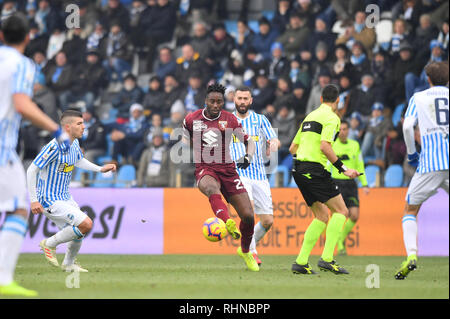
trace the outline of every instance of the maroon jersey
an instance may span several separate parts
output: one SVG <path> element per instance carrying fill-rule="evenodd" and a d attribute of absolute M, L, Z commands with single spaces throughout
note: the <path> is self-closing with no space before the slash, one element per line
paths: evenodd
<path fill-rule="evenodd" d="M 183 123 L 184 133 L 184 137 L 188 139 L 192 142 L 194 153 L 194 160 L 196 168 L 203 167 L 215 167 L 220 166 L 224 168 L 229 167 L 235 169 L 235 165 L 230 155 L 230 145 L 233 135 L 241 141 L 248 141 L 249 137 L 245 132 L 241 125 L 233 114 L 223 110 L 220 113 L 215 119 L 209 119 L 204 114 L 204 109 L 200 109 L 186 116 Z"/>

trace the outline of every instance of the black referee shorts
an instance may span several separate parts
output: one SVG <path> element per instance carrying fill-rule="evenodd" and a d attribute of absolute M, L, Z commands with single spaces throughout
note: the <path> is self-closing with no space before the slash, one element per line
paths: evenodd
<path fill-rule="evenodd" d="M 343 198 L 347 208 L 354 207 L 359 207 L 359 202 L 358 189 L 356 181 L 352 179 L 351 180 L 333 179 L 334 181 L 338 186 Z"/>
<path fill-rule="evenodd" d="M 330 199 L 340 194 L 339 188 L 331 177 L 330 173 L 324 169 L 320 163 L 299 161 L 295 160 L 294 169 L 292 173 L 295 181 L 307 204 L 310 207 L 317 201 L 324 203 Z"/>

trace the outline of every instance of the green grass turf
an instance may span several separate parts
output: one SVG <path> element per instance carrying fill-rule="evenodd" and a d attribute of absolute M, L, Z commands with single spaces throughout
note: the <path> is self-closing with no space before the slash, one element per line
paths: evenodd
<path fill-rule="evenodd" d="M 146 256 L 128 255 L 81 255 L 78 259 L 81 265 L 89 269 L 89 273 L 80 273 L 80 288 L 70 289 L 66 287 L 67 274 L 47 263 L 41 254 L 21 254 L 16 270 L 15 280 L 27 288 L 39 291 L 39 298 L 160 298 L 164 299 L 205 298 L 213 299 L 244 298 L 294 299 L 319 298 L 449 298 L 449 258 L 428 257 L 419 258 L 418 269 L 411 273 L 407 279 L 402 281 L 394 280 L 394 274 L 404 257 L 395 257 L 345 256 L 337 258 L 338 262 L 349 271 L 350 275 L 337 275 L 327 272 L 321 272 L 315 276 L 293 275 L 289 269 L 296 256 L 262 256 L 263 264 L 259 273 L 248 272 L 241 257 L 230 255 L 151 255 Z M 370 264 L 377 264 L 380 268 L 380 288 L 367 289 L 365 285 L 367 276 L 366 266 Z M 319 256 L 311 256 L 310 263 L 316 271 Z M 63 256 L 58 254 L 58 260 L 62 262 Z"/>

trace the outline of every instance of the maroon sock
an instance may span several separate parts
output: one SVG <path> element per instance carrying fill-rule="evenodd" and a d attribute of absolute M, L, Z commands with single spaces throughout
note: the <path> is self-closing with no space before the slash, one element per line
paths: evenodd
<path fill-rule="evenodd" d="M 240 230 L 242 235 L 241 240 L 241 246 L 242 252 L 246 253 L 249 252 L 249 247 L 251 243 L 254 232 L 254 220 L 253 218 L 249 221 L 245 222 L 241 220 L 239 227 Z"/>
<path fill-rule="evenodd" d="M 228 211 L 227 205 L 222 201 L 222 196 L 218 194 L 214 194 L 209 197 L 209 201 L 212 209 L 216 216 L 221 219 L 226 223 L 226 222 L 230 217 Z"/>

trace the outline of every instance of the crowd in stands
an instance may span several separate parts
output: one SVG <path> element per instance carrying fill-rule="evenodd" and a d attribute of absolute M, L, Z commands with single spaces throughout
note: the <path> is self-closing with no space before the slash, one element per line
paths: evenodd
<path fill-rule="evenodd" d="M 16 11 L 23 11 L 30 20 L 30 41 L 25 54 L 36 62 L 39 71 L 34 89 L 34 101 L 55 120 L 64 109 L 78 107 L 83 111 L 86 129 L 81 145 L 87 158 L 99 164 L 109 161 L 133 165 L 137 170 L 136 186 L 193 186 L 193 165 L 171 163 L 168 155 L 174 142 L 169 136 L 188 113 L 204 107 L 206 84 L 216 81 L 227 86 L 225 110 L 233 111 L 233 89 L 244 84 L 252 88 L 254 111 L 265 114 L 278 131 L 281 147 L 279 154 L 279 165 L 290 165 L 289 146 L 303 118 L 320 105 L 321 89 L 329 83 L 337 84 L 341 90 L 339 111 L 342 118 L 350 123 L 350 137 L 360 142 L 361 150 L 367 165 L 377 165 L 382 171 L 394 164 L 403 165 L 406 185 L 414 170 L 405 164 L 406 149 L 402 134 L 402 115 L 412 94 L 428 87 L 423 68 L 429 61 L 446 61 L 448 57 L 449 27 L 449 0 L 372 0 L 368 1 L 344 0 L 275 0 L 275 12 L 262 12 L 258 20 L 248 20 L 248 10 L 243 10 L 237 21 L 228 19 L 225 0 L 100 0 L 94 1 L 0 0 L 0 19 L 4 20 Z M 25 161 L 33 158 L 49 137 L 27 123 L 23 123 L 21 154 Z M 73 3 L 79 7 L 79 26 L 68 28 L 66 6 Z M 380 10 L 379 25 L 367 25 L 368 14 L 365 9 L 368 4 L 376 4 Z M 182 175 L 181 184 L 177 180 L 172 171 Z"/>

